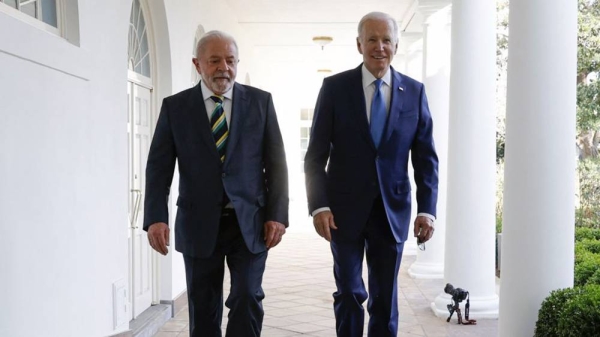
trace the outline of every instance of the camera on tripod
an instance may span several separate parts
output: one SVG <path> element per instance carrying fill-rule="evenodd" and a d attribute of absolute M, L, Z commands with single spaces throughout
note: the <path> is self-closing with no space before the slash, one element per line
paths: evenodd
<path fill-rule="evenodd" d="M 444 289 L 444 292 L 452 296 L 452 299 L 456 302 L 460 302 L 468 298 L 469 293 L 463 289 L 461 288 L 454 288 L 452 284 L 448 283 L 447 284 Z"/>
<path fill-rule="evenodd" d="M 446 305 L 450 314 L 447 320 L 448 323 L 456 310 L 458 319 L 458 324 L 469 325 L 476 324 L 476 320 L 469 319 L 469 311 L 470 307 L 469 298 L 469 292 L 461 288 L 454 288 L 452 284 L 447 283 L 443 291 L 451 296 L 451 304 Z M 465 310 L 465 321 L 463 321 L 459 304 L 466 299 Z"/>

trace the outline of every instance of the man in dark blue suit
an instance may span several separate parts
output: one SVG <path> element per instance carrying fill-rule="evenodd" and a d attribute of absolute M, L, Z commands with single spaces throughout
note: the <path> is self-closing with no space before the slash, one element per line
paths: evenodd
<path fill-rule="evenodd" d="M 393 70 L 390 64 L 398 48 L 398 30 L 396 21 L 386 13 L 372 12 L 363 17 L 358 26 L 357 48 L 363 56 L 363 64 L 358 68 L 325 78 L 316 104 L 310 141 L 305 160 L 307 197 L 316 232 L 330 242 L 334 263 L 334 273 L 337 289 L 333 295 L 337 335 L 344 337 L 363 336 L 364 314 L 362 303 L 368 298 L 367 308 L 369 313 L 368 337 L 396 337 L 398 328 L 397 280 L 404 244 L 407 239 L 411 213 L 411 187 L 408 175 L 409 153 L 412 161 L 417 189 L 418 214 L 415 221 L 414 234 L 421 243 L 429 240 L 433 234 L 436 211 L 438 180 L 438 162 L 432 135 L 432 121 L 423 84 Z M 362 277 L 362 266 L 365 253 L 367 258 L 369 295 L 366 290 Z"/>
<path fill-rule="evenodd" d="M 149 244 L 161 254 L 167 255 L 169 236 L 167 200 L 176 160 L 179 168 L 179 196 L 177 200 L 178 209 L 175 224 L 175 249 L 183 254 L 186 271 L 191 337 L 220 337 L 223 306 L 223 283 L 225 258 L 231 275 L 231 291 L 225 303 L 230 310 L 226 336 L 231 337 L 260 336 L 263 317 L 262 301 L 264 294 L 261 286 L 268 250 L 279 243 L 288 225 L 288 175 L 283 143 L 271 96 L 268 92 L 234 82 L 238 60 L 238 49 L 235 40 L 224 32 L 212 31 L 205 34 L 198 43 L 196 57 L 192 60 L 203 80 L 195 87 L 164 99 L 149 154 L 146 175 L 146 188 L 144 229 L 148 231 Z"/>

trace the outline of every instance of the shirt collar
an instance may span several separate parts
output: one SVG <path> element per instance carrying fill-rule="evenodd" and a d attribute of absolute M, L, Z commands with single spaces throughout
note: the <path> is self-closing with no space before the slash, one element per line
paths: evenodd
<path fill-rule="evenodd" d="M 207 87 L 203 81 L 200 81 L 201 88 L 204 100 L 210 99 L 211 96 L 218 96 Z M 233 85 L 232 88 L 220 96 L 222 96 L 230 100 L 232 100 Z"/>
<path fill-rule="evenodd" d="M 362 80 L 363 88 L 365 88 L 370 85 L 376 80 L 375 76 L 368 71 L 366 67 L 363 62 L 362 68 L 361 66 Z M 388 69 L 382 78 L 381 78 L 385 84 L 389 87 L 391 87 L 391 74 L 389 66 Z"/>

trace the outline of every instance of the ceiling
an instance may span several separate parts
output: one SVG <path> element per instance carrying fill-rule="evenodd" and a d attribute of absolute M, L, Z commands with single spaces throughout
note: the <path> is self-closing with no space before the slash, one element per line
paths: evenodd
<path fill-rule="evenodd" d="M 330 68 L 335 72 L 355 66 L 363 60 L 356 48 L 357 25 L 362 16 L 373 11 L 385 12 L 393 16 L 398 22 L 401 33 L 398 55 L 403 55 L 412 43 L 420 39 L 424 20 L 427 15 L 450 4 L 452 0 L 226 0 L 232 9 L 234 15 L 254 47 L 254 56 L 263 62 L 273 64 L 285 61 L 287 65 L 294 64 L 309 69 Z M 312 41 L 313 36 L 330 36 L 334 40 L 322 50 Z"/>
<path fill-rule="evenodd" d="M 448 0 L 301 0 L 227 0 L 239 22 L 242 26 L 250 30 L 266 34 L 261 34 L 263 45 L 292 46 L 313 45 L 312 36 L 323 35 L 334 37 L 331 46 L 355 45 L 356 31 L 359 19 L 369 12 L 376 11 L 386 12 L 396 18 L 404 37 L 411 36 L 422 31 L 423 17 L 433 11 L 438 10 L 452 2 Z"/>

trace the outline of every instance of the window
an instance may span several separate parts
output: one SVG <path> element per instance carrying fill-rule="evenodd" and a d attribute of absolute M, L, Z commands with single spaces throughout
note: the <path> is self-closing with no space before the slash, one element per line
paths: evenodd
<path fill-rule="evenodd" d="M 147 30 L 143 13 L 139 0 L 133 0 L 129 28 L 128 57 L 129 69 L 139 74 L 149 78 L 151 77 L 150 60 L 150 53 L 148 41 Z"/>
<path fill-rule="evenodd" d="M 301 109 L 300 116 L 300 162 L 301 166 L 300 171 L 304 173 L 304 158 L 306 154 L 310 137 L 310 133 L 311 127 L 314 111 L 314 109 Z"/>
<path fill-rule="evenodd" d="M 2 3 L 17 10 L 58 29 L 59 28 L 59 21 L 57 7 L 57 0 L 0 0 L 0 3 Z"/>

